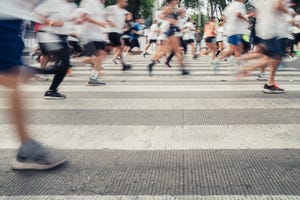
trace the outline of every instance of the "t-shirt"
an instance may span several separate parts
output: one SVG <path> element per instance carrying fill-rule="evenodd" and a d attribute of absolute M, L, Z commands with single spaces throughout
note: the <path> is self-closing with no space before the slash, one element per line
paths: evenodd
<path fill-rule="evenodd" d="M 41 0 L 1 0 L 0 3 L 0 20 L 3 19 L 5 20 L 10 19 L 23 19 L 32 21 L 41 22 L 39 19 L 35 18 L 34 17 L 32 14 L 33 9 L 39 4 Z"/>
<path fill-rule="evenodd" d="M 148 38 L 150 40 L 156 40 L 158 38 L 158 34 L 159 28 L 157 23 L 153 23 L 155 24 L 152 24 L 149 31 Z"/>
<path fill-rule="evenodd" d="M 224 41 L 224 39 L 225 35 L 226 35 L 224 26 L 219 26 L 217 30 L 217 41 Z"/>
<path fill-rule="evenodd" d="M 105 8 L 104 4 L 99 1 L 91 0 L 83 0 L 80 5 L 80 8 L 82 8 L 82 12 L 87 14 L 93 19 L 99 22 L 105 22 Z M 82 36 L 83 40 L 87 43 L 91 41 L 106 41 L 107 39 L 105 31 L 105 28 L 95 24 L 94 23 L 86 22 L 83 26 Z"/>
<path fill-rule="evenodd" d="M 71 32 L 72 20 L 72 15 L 73 11 L 78 7 L 75 3 L 70 3 L 65 0 L 46 0 L 34 9 L 35 13 L 36 13 L 45 17 L 49 19 L 49 20 L 58 21 L 63 21 L 64 25 L 61 27 L 56 27 L 45 25 L 41 26 L 41 30 L 51 33 L 63 35 L 67 35 Z"/>
<path fill-rule="evenodd" d="M 247 32 L 248 27 L 248 23 L 244 20 L 240 18 L 237 17 L 238 13 L 240 13 L 245 16 L 247 14 L 246 11 L 245 5 L 243 3 L 236 1 L 234 1 L 226 7 L 224 11 L 224 14 L 226 18 L 225 25 L 226 26 L 225 28 L 227 32 L 227 35 L 230 36 L 238 34 L 246 34 Z"/>
<path fill-rule="evenodd" d="M 132 30 L 137 31 L 135 32 L 141 33 L 141 32 L 143 29 L 144 28 L 140 25 L 142 24 L 140 24 L 136 22 L 137 23 L 134 23 L 133 27 L 132 25 Z M 131 39 L 138 39 L 140 35 L 135 33 L 131 32 Z"/>
<path fill-rule="evenodd" d="M 193 23 L 189 22 L 186 22 L 184 26 L 184 34 L 183 39 L 186 40 L 191 40 L 189 39 L 195 40 L 195 25 L 194 27 Z M 193 30 L 190 30 L 191 29 Z"/>
<path fill-rule="evenodd" d="M 117 5 L 107 6 L 106 10 L 108 21 L 112 22 L 115 26 L 113 26 L 109 27 L 109 32 L 114 32 L 122 34 L 123 32 L 123 28 L 125 25 L 125 16 L 127 11 L 125 9 L 121 8 Z"/>
<path fill-rule="evenodd" d="M 254 5 L 256 8 L 257 17 L 256 26 L 256 30 L 257 36 L 263 39 L 269 39 L 273 38 L 278 37 L 279 33 L 278 27 L 282 20 L 285 20 L 284 15 L 276 10 L 274 6 L 274 5 L 277 0 L 264 0 L 262 1 L 255 1 Z"/>

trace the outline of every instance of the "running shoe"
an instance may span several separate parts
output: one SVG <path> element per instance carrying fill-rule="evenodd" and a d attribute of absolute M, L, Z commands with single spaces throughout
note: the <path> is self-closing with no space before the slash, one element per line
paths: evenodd
<path fill-rule="evenodd" d="M 182 75 L 189 75 L 189 70 L 183 69 L 182 70 L 181 69 Z"/>
<path fill-rule="evenodd" d="M 152 74 L 153 68 L 156 63 L 154 62 L 153 62 L 149 64 L 148 67 L 148 71 L 150 76 L 152 76 Z"/>
<path fill-rule="evenodd" d="M 58 93 L 60 92 L 54 91 L 49 90 L 45 92 L 44 99 L 47 100 L 61 100 L 66 98 L 66 96 L 62 94 Z"/>
<path fill-rule="evenodd" d="M 259 81 L 267 81 L 268 79 L 269 78 L 265 75 L 267 74 L 261 73 L 257 76 L 256 80 L 257 79 Z"/>
<path fill-rule="evenodd" d="M 49 79 L 47 75 L 41 75 L 37 74 L 34 76 L 36 80 L 41 81 L 49 81 Z"/>
<path fill-rule="evenodd" d="M 102 82 L 101 83 L 98 79 L 94 79 L 90 78 L 87 85 L 89 86 L 93 86 L 106 85 L 106 83 Z"/>
<path fill-rule="evenodd" d="M 130 65 L 123 65 L 123 66 L 122 70 L 125 71 L 132 69 L 132 66 Z"/>
<path fill-rule="evenodd" d="M 219 70 L 219 62 L 217 61 L 212 61 L 211 64 L 213 68 L 214 73 L 215 73 L 216 75 Z"/>
<path fill-rule="evenodd" d="M 166 65 L 168 66 L 166 67 L 172 68 L 171 64 L 170 66 L 170 61 L 166 61 L 165 64 Z"/>
<path fill-rule="evenodd" d="M 53 168 L 58 166 L 66 162 L 67 160 L 66 156 L 59 150 L 57 150 L 53 148 L 48 147 L 34 140 L 29 140 L 29 141 L 22 145 L 19 149 L 15 160 L 12 161 L 12 168 L 16 170 L 45 170 Z"/>
<path fill-rule="evenodd" d="M 276 85 L 268 86 L 270 85 L 265 84 L 264 87 L 263 92 L 269 94 L 278 94 L 286 92 L 283 90 L 285 89 L 280 88 Z"/>

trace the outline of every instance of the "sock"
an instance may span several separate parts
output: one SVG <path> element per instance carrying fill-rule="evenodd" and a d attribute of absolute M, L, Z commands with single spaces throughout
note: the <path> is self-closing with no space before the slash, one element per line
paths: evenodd
<path fill-rule="evenodd" d="M 98 74 L 98 70 L 97 72 L 94 68 L 91 73 L 90 78 L 95 80 L 96 78 L 97 80 Z"/>
<path fill-rule="evenodd" d="M 127 53 L 122 53 L 121 56 L 122 61 L 124 65 L 128 65 L 127 57 Z"/>

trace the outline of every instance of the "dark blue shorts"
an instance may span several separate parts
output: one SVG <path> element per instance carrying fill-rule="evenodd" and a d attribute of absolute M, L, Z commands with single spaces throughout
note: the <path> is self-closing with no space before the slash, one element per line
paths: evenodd
<path fill-rule="evenodd" d="M 235 34 L 237 35 L 232 35 L 228 37 L 228 43 L 232 45 L 237 46 L 241 45 L 243 43 L 243 39 L 241 34 Z"/>
<path fill-rule="evenodd" d="M 15 67 L 23 65 L 21 58 L 24 47 L 24 44 L 22 39 L 20 36 L 20 34 L 22 22 L 21 20 L 0 20 L 0 71 L 6 71 Z"/>
<path fill-rule="evenodd" d="M 264 52 L 264 54 L 268 56 L 269 57 L 280 60 L 284 54 L 284 51 L 285 50 L 281 49 L 281 45 L 279 40 L 277 39 L 279 38 L 270 38 L 272 39 L 263 40 Z"/>

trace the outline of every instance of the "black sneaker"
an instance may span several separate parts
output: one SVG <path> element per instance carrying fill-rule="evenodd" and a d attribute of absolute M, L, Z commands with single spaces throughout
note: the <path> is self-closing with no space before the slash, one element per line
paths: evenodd
<path fill-rule="evenodd" d="M 189 70 L 183 69 L 182 70 L 181 69 L 182 75 L 189 75 Z"/>
<path fill-rule="evenodd" d="M 58 100 L 65 99 L 66 97 L 65 95 L 61 94 L 56 91 L 53 91 L 50 90 L 46 91 L 46 92 L 44 96 L 44 99 L 47 100 Z"/>
<path fill-rule="evenodd" d="M 170 66 L 170 61 L 166 61 L 165 64 L 166 65 L 170 68 L 172 68 L 171 64 Z"/>
<path fill-rule="evenodd" d="M 123 65 L 123 69 L 121 70 L 126 71 L 132 69 L 132 66 L 130 65 Z"/>
<path fill-rule="evenodd" d="M 148 67 L 148 71 L 150 76 L 152 76 L 152 74 L 153 68 L 156 63 L 154 62 L 153 62 L 149 64 Z"/>
<path fill-rule="evenodd" d="M 269 94 L 278 94 L 286 92 L 283 90 L 285 89 L 279 88 L 280 87 L 274 85 L 270 86 L 266 84 L 264 86 L 263 92 Z"/>
<path fill-rule="evenodd" d="M 106 83 L 98 81 L 98 79 L 93 79 L 89 78 L 91 79 L 89 80 L 87 85 L 89 86 L 93 86 L 106 85 Z"/>

